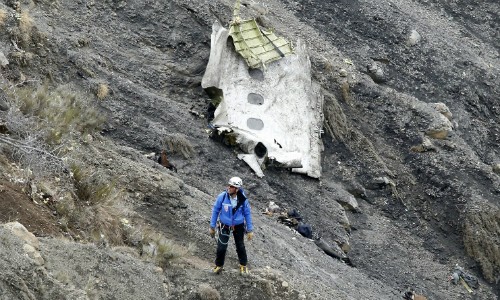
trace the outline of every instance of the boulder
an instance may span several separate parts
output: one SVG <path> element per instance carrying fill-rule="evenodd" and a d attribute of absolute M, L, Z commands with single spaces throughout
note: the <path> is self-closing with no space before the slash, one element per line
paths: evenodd
<path fill-rule="evenodd" d="M 407 43 L 408 46 L 413 46 L 419 43 L 421 39 L 421 37 L 420 33 L 416 30 L 412 30 L 408 38 Z"/>
<path fill-rule="evenodd" d="M 4 224 L 4 228 L 10 230 L 12 233 L 20 238 L 29 245 L 30 245 L 36 249 L 39 249 L 40 244 L 38 238 L 32 233 L 27 230 L 21 223 L 17 222 L 9 222 L 11 223 Z"/>
<path fill-rule="evenodd" d="M 375 62 L 373 62 L 373 63 L 367 66 L 367 70 L 368 74 L 373 80 L 376 83 L 383 83 L 387 81 L 386 76 L 384 71 L 382 67 L 379 63 Z"/>
<path fill-rule="evenodd" d="M 447 119 L 451 121 L 453 115 L 452 114 L 448 107 L 443 103 L 440 102 L 436 103 L 430 103 L 429 105 L 435 109 L 435 110 L 444 115 Z"/>
<path fill-rule="evenodd" d="M 494 173 L 499 174 L 500 176 L 500 163 L 496 163 L 498 164 L 493 165 L 492 169 Z"/>
<path fill-rule="evenodd" d="M 0 67 L 5 68 L 9 63 L 8 59 L 6 57 L 3 52 L 0 52 Z"/>
<path fill-rule="evenodd" d="M 436 151 L 437 149 L 432 143 L 430 139 L 426 137 L 423 137 L 420 143 L 416 145 L 411 147 L 411 150 L 414 152 L 418 152 L 420 153 L 430 151 Z"/>
<path fill-rule="evenodd" d="M 329 183 L 325 183 L 325 188 L 332 192 L 332 200 L 334 200 L 338 203 L 345 209 L 356 212 L 359 212 L 359 205 L 355 197 L 349 192 L 344 189 L 341 185 L 333 183 L 327 182 Z M 362 189 L 357 191 L 360 192 L 356 195 L 365 195 L 365 191 L 360 185 L 356 187 L 360 188 Z"/>
<path fill-rule="evenodd" d="M 453 128 L 452 124 L 448 118 L 441 114 L 436 118 L 435 118 L 426 131 L 426 135 L 427 135 L 432 138 L 437 139 L 443 139 L 447 138 L 449 134 L 452 130 Z"/>
<path fill-rule="evenodd" d="M 38 251 L 32 246 L 28 244 L 24 244 L 23 249 L 28 256 L 29 257 L 34 261 L 37 266 L 41 266 L 44 265 L 44 260 L 39 251 Z"/>

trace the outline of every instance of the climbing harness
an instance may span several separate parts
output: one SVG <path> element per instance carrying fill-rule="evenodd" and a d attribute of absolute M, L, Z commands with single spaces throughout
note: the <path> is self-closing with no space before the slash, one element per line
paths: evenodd
<path fill-rule="evenodd" d="M 214 237 L 215 241 L 219 242 L 223 245 L 227 245 L 229 242 L 230 236 L 235 229 L 235 228 L 234 224 L 233 226 L 226 225 L 218 221 L 216 225 L 216 233 Z M 241 207 L 246 200 L 247 200 L 243 193 L 240 188 L 240 190 L 238 190 L 237 199 L 237 205 L 231 209 L 234 216 L 237 210 Z M 227 242 L 223 242 L 220 237 L 223 236 L 227 237 Z M 227 234 L 223 233 L 223 229 L 228 229 L 228 230 Z M 224 196 L 229 198 L 229 197 L 228 193 Z M 242 180 L 238 178 L 240 181 Z M 233 179 L 232 177 L 231 180 Z"/>
<path fill-rule="evenodd" d="M 221 243 L 223 245 L 227 245 L 229 242 L 229 238 L 231 234 L 234 230 L 234 226 L 228 226 L 219 222 L 218 221 L 217 227 L 215 239 L 216 241 Z M 225 243 L 221 240 L 220 236 L 224 236 L 228 237 L 226 242 Z M 227 229 L 229 230 L 226 235 L 223 231 L 223 229 Z"/>

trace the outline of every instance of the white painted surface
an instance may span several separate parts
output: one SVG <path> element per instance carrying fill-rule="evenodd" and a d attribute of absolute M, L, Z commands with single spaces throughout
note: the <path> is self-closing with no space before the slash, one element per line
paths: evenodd
<path fill-rule="evenodd" d="M 250 76 L 248 67 L 244 60 L 231 48 L 227 46 L 228 30 L 216 23 L 213 27 L 210 59 L 202 83 L 203 88 L 216 87 L 222 90 L 224 94 L 224 99 L 220 104 L 215 112 L 213 125 L 221 130 L 232 129 L 238 136 L 237 141 L 248 154 L 254 154 L 253 149 L 258 142 L 264 143 L 268 151 L 268 159 L 286 167 L 291 167 L 293 171 L 317 178 L 321 177 L 321 154 L 323 147 L 320 135 L 323 122 L 323 97 L 320 92 L 320 87 L 311 80 L 311 66 L 305 45 L 299 41 L 295 49 L 296 54 L 288 56 L 267 66 L 264 72 L 263 80 L 255 79 Z M 263 99 L 262 104 L 256 100 L 255 94 L 261 95 Z M 263 173 L 252 164 L 252 168 L 259 174 Z"/>

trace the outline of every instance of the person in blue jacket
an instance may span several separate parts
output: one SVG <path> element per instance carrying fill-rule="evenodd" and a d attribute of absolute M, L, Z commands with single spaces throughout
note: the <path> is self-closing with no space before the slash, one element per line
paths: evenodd
<path fill-rule="evenodd" d="M 247 255 L 244 242 L 244 235 L 247 234 L 248 241 L 253 238 L 253 226 L 250 205 L 242 187 L 242 180 L 238 177 L 233 177 L 229 180 L 227 190 L 218 195 L 213 206 L 209 232 L 213 238 L 215 235 L 217 225 L 218 231 L 217 249 L 216 253 L 215 266 L 212 271 L 218 275 L 223 269 L 227 247 L 232 232 L 240 265 L 240 273 L 243 275 L 248 273 L 247 266 Z"/>

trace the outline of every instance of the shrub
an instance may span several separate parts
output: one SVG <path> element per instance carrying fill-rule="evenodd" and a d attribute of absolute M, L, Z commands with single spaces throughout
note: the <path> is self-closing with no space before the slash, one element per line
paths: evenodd
<path fill-rule="evenodd" d="M 185 158 L 189 158 L 193 156 L 194 154 L 194 148 L 185 135 L 178 133 L 174 134 L 170 134 L 165 138 L 164 142 L 169 148 L 171 152 L 176 153 L 181 153 Z"/>
<path fill-rule="evenodd" d="M 101 179 L 95 174 L 91 174 L 90 172 L 75 164 L 71 164 L 70 168 L 74 181 L 75 193 L 79 201 L 87 204 L 88 205 L 94 205 L 106 202 L 112 199 L 116 198 L 116 180 L 109 181 L 107 180 Z"/>
<path fill-rule="evenodd" d="M 325 96 L 324 112 L 325 120 L 325 127 L 326 131 L 334 138 L 338 140 L 343 142 L 347 140 L 350 136 L 352 131 L 349 125 L 349 123 L 343 111 L 341 106 L 335 96 L 327 93 Z"/>
<path fill-rule="evenodd" d="M 14 62 L 21 66 L 26 66 L 30 64 L 30 63 L 33 59 L 33 53 L 25 51 L 14 51 L 8 54 L 9 58 L 9 62 L 10 61 Z M 26 79 L 21 79 L 18 81 L 22 82 Z"/>
<path fill-rule="evenodd" d="M 119 200 L 123 197 L 123 193 L 116 188 L 116 181 L 104 179 L 97 174 L 73 164 L 70 168 L 73 179 L 73 187 L 72 196 L 67 195 L 60 201 L 56 202 L 56 210 L 61 218 L 61 223 L 67 230 L 77 232 L 82 240 L 97 242 L 114 245 L 123 245 L 125 233 L 123 225 L 121 221 L 122 217 L 122 212 L 118 204 Z"/>
<path fill-rule="evenodd" d="M 193 246 L 190 245 L 188 249 L 177 244 L 173 241 L 168 239 L 162 234 L 156 231 L 148 225 L 138 225 L 137 227 L 129 226 L 126 235 L 129 242 L 134 241 L 131 246 L 139 247 L 142 257 L 147 260 L 152 260 L 159 266 L 163 268 L 167 267 L 171 261 L 184 256 L 188 253 Z"/>
<path fill-rule="evenodd" d="M 9 156 L 20 163 L 26 171 L 26 175 L 27 179 L 36 177 L 40 178 L 52 174 L 61 174 L 66 166 L 65 162 L 57 155 L 57 151 L 53 151 L 48 145 L 44 143 L 43 138 L 47 133 L 47 129 L 41 127 L 37 118 L 30 116 L 26 116 L 15 108 L 11 108 L 6 115 L 5 119 L 8 135 L 2 135 L 0 138 L 5 147 L 4 149 Z"/>
<path fill-rule="evenodd" d="M 349 83 L 346 81 L 344 81 L 341 86 L 342 97 L 345 102 L 347 103 L 351 103 L 352 101 L 352 96 L 351 96 Z"/>
<path fill-rule="evenodd" d="M 156 262 L 160 267 L 164 268 L 168 265 L 171 260 L 182 257 L 187 253 L 186 249 L 176 244 L 172 241 L 165 238 L 160 238 L 155 241 L 156 245 L 156 252 L 155 258 Z"/>
<path fill-rule="evenodd" d="M 67 86 L 61 86 L 51 91 L 46 84 L 35 89 L 30 87 L 27 87 L 14 90 L 14 99 L 15 105 L 27 118 L 31 117 L 35 117 L 39 120 L 37 128 L 45 133 L 43 138 L 45 143 L 52 145 L 60 144 L 64 138 L 73 139 L 75 135 L 92 133 L 99 130 L 104 122 L 105 118 L 80 95 L 74 92 Z"/>
<path fill-rule="evenodd" d="M 326 58 L 324 57 L 323 56 L 324 61 L 323 59 L 323 67 L 325 71 L 326 72 L 328 73 L 333 71 L 334 68 L 332 62 Z"/>
<path fill-rule="evenodd" d="M 33 26 L 33 20 L 30 15 L 28 11 L 25 10 L 21 12 L 18 22 L 19 22 L 20 38 L 24 46 L 27 46 L 30 42 L 32 36 Z"/>
<path fill-rule="evenodd" d="M 36 25 L 36 24 L 30 15 L 28 10 L 22 10 L 20 14 L 16 14 L 17 27 L 9 27 L 8 33 L 16 51 L 9 54 L 14 62 L 18 62 L 21 66 L 26 65 L 33 57 L 32 53 L 41 54 L 45 52 L 45 47 L 40 47 L 47 42 L 47 33 L 40 31 Z M 25 54 L 25 52 L 30 54 Z"/>
<path fill-rule="evenodd" d="M 99 83 L 96 94 L 98 99 L 101 100 L 102 100 L 107 97 L 109 93 L 109 89 L 108 85 L 101 83 L 100 85 Z"/>
<path fill-rule="evenodd" d="M 467 214 L 464 226 L 464 244 L 466 252 L 480 264 L 485 279 L 490 282 L 495 282 L 500 276 L 500 212 L 496 207 L 486 206 L 485 208 L 479 211 Z"/>
<path fill-rule="evenodd" d="M 221 299 L 220 293 L 218 291 L 207 284 L 201 284 L 198 289 L 198 295 L 201 300 L 217 300 Z"/>
<path fill-rule="evenodd" d="M 120 222 L 121 216 L 119 209 L 115 206 L 113 202 L 105 202 L 90 207 L 89 212 L 88 232 L 90 233 L 91 240 L 95 242 L 103 242 L 115 246 L 124 244 L 123 238 L 124 234 L 122 223 Z"/>
<path fill-rule="evenodd" d="M 3 26 L 4 25 L 6 20 L 7 20 L 7 12 L 5 10 L 1 9 L 0 10 L 0 26 Z"/>

